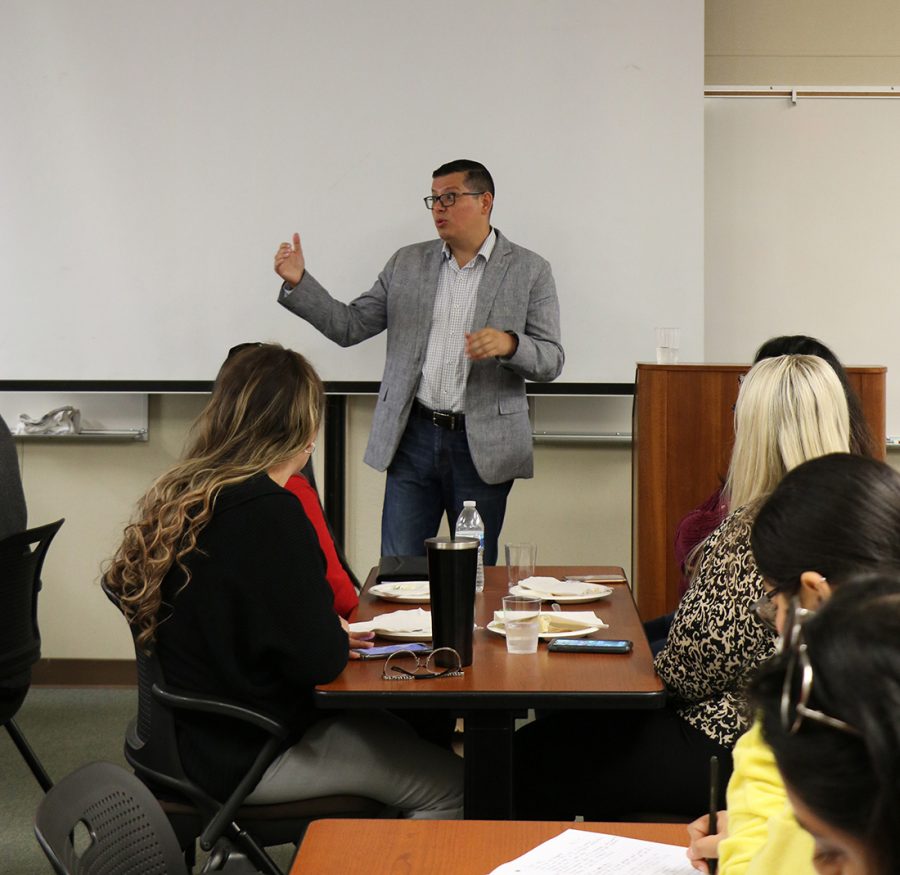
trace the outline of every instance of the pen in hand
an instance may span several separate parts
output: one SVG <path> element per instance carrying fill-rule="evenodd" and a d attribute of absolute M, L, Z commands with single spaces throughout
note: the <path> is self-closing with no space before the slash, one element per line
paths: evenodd
<path fill-rule="evenodd" d="M 719 763 L 717 756 L 710 757 L 710 778 L 709 817 L 709 835 L 715 835 L 718 831 L 717 817 L 718 805 Z M 707 858 L 707 863 L 710 875 L 716 875 L 717 869 L 717 858 Z"/>

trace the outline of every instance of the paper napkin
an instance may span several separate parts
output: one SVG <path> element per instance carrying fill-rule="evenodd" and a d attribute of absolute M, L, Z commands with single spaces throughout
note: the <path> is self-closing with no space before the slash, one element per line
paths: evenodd
<path fill-rule="evenodd" d="M 518 585 L 524 590 L 528 590 L 543 596 L 557 596 L 590 594 L 596 588 L 587 585 L 583 582 L 567 580 L 561 581 L 552 577 L 537 577 L 533 576 L 520 581 Z"/>
<path fill-rule="evenodd" d="M 559 612 L 541 612 L 540 617 L 540 633 L 559 633 L 569 631 L 574 631 L 590 627 L 609 628 L 593 611 L 561 611 Z M 499 626 L 504 626 L 504 611 L 494 611 L 494 623 Z"/>
<path fill-rule="evenodd" d="M 400 610 L 379 615 L 371 620 L 351 623 L 350 630 L 356 632 L 416 633 L 431 634 L 431 613 L 421 608 L 416 609 Z"/>

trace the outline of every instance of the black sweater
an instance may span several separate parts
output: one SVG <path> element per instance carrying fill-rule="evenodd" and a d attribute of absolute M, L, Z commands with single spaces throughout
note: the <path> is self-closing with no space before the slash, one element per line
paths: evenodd
<path fill-rule="evenodd" d="M 213 516 L 198 538 L 198 549 L 185 559 L 192 576 L 183 590 L 184 575 L 175 566 L 163 580 L 164 619 L 157 628 L 156 650 L 168 684 L 190 692 L 221 696 L 252 707 L 290 724 L 293 743 L 318 718 L 312 702 L 312 687 L 335 679 L 348 660 L 348 640 L 333 609 L 333 595 L 325 577 L 324 560 L 313 529 L 296 497 L 262 473 L 222 491 L 216 499 Z M 203 715 L 177 716 L 180 752 L 187 775 L 219 799 L 225 798 L 248 769 L 266 737 L 262 732 L 226 718 Z"/>

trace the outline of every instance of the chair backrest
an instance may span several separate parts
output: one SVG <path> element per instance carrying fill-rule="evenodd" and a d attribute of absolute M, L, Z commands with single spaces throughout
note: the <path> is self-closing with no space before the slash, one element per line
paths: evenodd
<path fill-rule="evenodd" d="M 210 818 L 220 805 L 200 789 L 185 774 L 178 750 L 175 720 L 172 711 L 163 705 L 153 693 L 154 685 L 166 689 L 166 684 L 159 661 L 152 650 L 147 650 L 137 641 L 137 630 L 129 623 L 135 650 L 138 684 L 138 713 L 127 729 L 124 751 L 125 758 L 143 780 L 158 790 L 167 790 L 186 798 Z M 121 611 L 119 599 L 103 582 L 101 586 L 111 602 Z"/>
<path fill-rule="evenodd" d="M 139 779 L 113 763 L 95 762 L 80 768 L 57 783 L 43 798 L 36 811 L 34 829 L 38 841 L 57 873 L 61 875 L 157 875 L 188 875 L 179 844 L 170 823 L 154 797 Z"/>
<path fill-rule="evenodd" d="M 138 679 L 138 714 L 126 731 L 124 755 L 139 777 L 155 791 L 170 791 L 193 804 L 202 816 L 204 826 L 200 839 L 201 846 L 207 851 L 228 830 L 241 804 L 283 745 L 289 729 L 270 718 L 239 705 L 170 689 L 167 685 L 161 665 L 154 651 L 146 649 L 139 644 L 135 628 L 131 626 L 136 658 Z M 178 749 L 178 741 L 173 708 L 217 714 L 250 723 L 270 734 L 260 749 L 252 766 L 226 801 L 218 802 L 187 776 Z M 112 603 L 121 611 L 121 604 L 117 596 L 104 582 L 101 587 Z"/>
<path fill-rule="evenodd" d="M 51 541 L 63 523 L 62 519 L 56 522 L 9 536 L 0 542 L 0 687 L 26 686 L 30 679 L 31 666 L 40 658 L 40 638 L 37 620 L 37 598 L 41 585 L 40 574 Z"/>

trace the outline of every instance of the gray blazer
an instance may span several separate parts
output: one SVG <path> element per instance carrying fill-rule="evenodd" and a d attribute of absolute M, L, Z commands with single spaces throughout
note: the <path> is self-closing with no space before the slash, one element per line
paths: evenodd
<path fill-rule="evenodd" d="M 472 331 L 487 327 L 514 331 L 519 337 L 518 351 L 508 360 L 489 359 L 472 363 L 466 386 L 465 406 L 467 439 L 475 467 L 484 482 L 493 483 L 533 476 L 532 441 L 524 379 L 549 383 L 563 370 L 564 354 L 560 339 L 559 306 L 550 264 L 535 253 L 511 243 L 497 231 L 497 241 L 479 287 Z M 437 287 L 443 241 L 439 239 L 402 248 L 392 256 L 371 289 L 348 304 L 336 301 L 307 271 L 294 289 L 280 291 L 279 302 L 341 346 L 352 346 L 387 329 L 386 363 L 364 461 L 381 472 L 390 465 L 406 426 L 423 367 Z"/>

